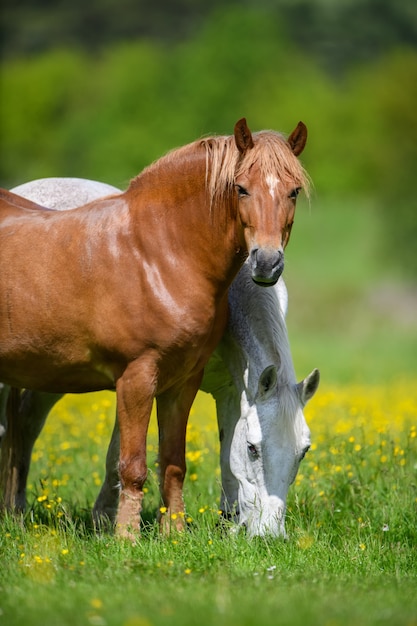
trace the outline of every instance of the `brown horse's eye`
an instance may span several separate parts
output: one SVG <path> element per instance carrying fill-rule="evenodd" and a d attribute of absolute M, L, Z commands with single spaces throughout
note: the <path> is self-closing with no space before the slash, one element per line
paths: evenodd
<path fill-rule="evenodd" d="M 296 200 L 302 188 L 300 187 L 296 187 L 298 188 L 293 189 L 289 195 L 288 197 L 293 200 Z"/>
<path fill-rule="evenodd" d="M 241 197 L 245 196 L 249 196 L 249 194 L 245 188 L 240 185 L 236 185 L 237 191 L 238 191 L 238 195 Z"/>

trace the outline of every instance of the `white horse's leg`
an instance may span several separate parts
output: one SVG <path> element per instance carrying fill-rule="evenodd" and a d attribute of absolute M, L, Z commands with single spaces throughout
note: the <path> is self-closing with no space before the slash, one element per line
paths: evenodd
<path fill-rule="evenodd" d="M 6 431 L 2 439 L 0 462 L 0 488 L 1 494 L 0 507 L 5 509 L 23 512 L 26 506 L 26 484 L 30 466 L 31 456 L 34 444 L 42 429 L 49 411 L 60 398 L 61 394 L 50 394 L 28 391 L 21 392 L 20 390 L 11 388 L 6 412 L 7 416 L 7 424 Z"/>
<path fill-rule="evenodd" d="M 201 386 L 201 390 L 212 395 L 216 403 L 216 407 L 220 447 L 221 487 L 221 493 L 220 508 L 225 518 L 237 521 L 236 508 L 238 500 L 238 482 L 230 470 L 230 450 L 236 425 L 241 416 L 240 399 L 238 391 L 230 373 L 233 362 L 232 356 L 236 353 L 236 349 L 222 338 L 218 348 L 212 355 L 206 366 Z"/>
<path fill-rule="evenodd" d="M 220 440 L 220 461 L 222 486 L 221 493 L 220 509 L 224 517 L 236 522 L 238 521 L 238 513 L 236 509 L 238 500 L 238 481 L 232 473 L 230 467 L 230 450 L 236 424 L 240 417 L 240 401 L 235 387 L 230 386 L 228 390 L 218 394 L 213 393 L 216 403 L 217 415 L 219 436 Z"/>
<path fill-rule="evenodd" d="M 93 510 L 93 519 L 96 526 L 100 528 L 114 525 L 116 517 L 118 505 L 120 480 L 118 468 L 119 466 L 120 440 L 120 435 L 118 423 L 117 412 L 115 423 L 106 457 L 106 472 L 104 481 L 99 494 L 96 500 Z"/>

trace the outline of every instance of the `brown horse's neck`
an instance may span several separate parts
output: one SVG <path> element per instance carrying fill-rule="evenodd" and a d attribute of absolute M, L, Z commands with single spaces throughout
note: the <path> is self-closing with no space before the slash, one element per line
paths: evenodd
<path fill-rule="evenodd" d="M 143 243 L 143 230 L 148 238 L 161 238 L 158 250 L 160 254 L 171 250 L 177 254 L 182 250 L 187 255 L 196 255 L 192 263 L 207 275 L 229 285 L 242 264 L 246 255 L 242 229 L 237 216 L 237 207 L 233 189 L 219 201 L 212 204 L 208 193 L 206 167 L 206 152 L 203 146 L 198 149 L 189 152 L 183 149 L 158 161 L 133 180 L 124 197 L 128 202 L 133 222 Z"/>

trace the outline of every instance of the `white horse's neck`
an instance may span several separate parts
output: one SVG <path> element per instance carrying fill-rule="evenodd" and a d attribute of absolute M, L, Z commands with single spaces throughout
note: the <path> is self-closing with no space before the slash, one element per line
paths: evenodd
<path fill-rule="evenodd" d="M 283 282 L 274 287 L 260 288 L 253 283 L 248 266 L 244 265 L 229 290 L 229 299 L 230 317 L 225 337 L 219 348 L 222 357 L 232 375 L 235 384 L 241 393 L 244 385 L 249 398 L 254 399 L 262 371 L 269 365 L 275 365 L 278 370 L 278 385 L 294 384 L 296 380 L 289 344 L 285 320 L 286 307 L 287 303 L 285 286 Z"/>

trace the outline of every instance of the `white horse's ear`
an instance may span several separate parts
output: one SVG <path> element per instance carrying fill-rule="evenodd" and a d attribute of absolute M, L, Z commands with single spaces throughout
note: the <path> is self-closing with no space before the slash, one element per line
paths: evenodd
<path fill-rule="evenodd" d="M 318 369 L 314 369 L 308 376 L 297 385 L 298 390 L 300 395 L 300 400 L 304 406 L 314 395 L 319 385 L 320 379 L 320 374 Z"/>
<path fill-rule="evenodd" d="M 266 400 L 271 396 L 275 389 L 277 384 L 277 369 L 275 365 L 270 365 L 264 369 L 260 377 L 258 384 L 258 392 L 257 397 L 262 400 Z"/>

